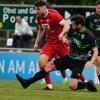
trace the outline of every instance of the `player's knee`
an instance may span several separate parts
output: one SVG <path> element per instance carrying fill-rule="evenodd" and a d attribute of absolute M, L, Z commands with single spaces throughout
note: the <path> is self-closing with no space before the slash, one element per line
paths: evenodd
<path fill-rule="evenodd" d="M 69 88 L 73 90 L 76 90 L 77 88 L 77 84 L 73 83 L 69 85 Z"/>
<path fill-rule="evenodd" d="M 50 66 L 47 66 L 44 68 L 46 72 L 50 72 L 52 70 Z"/>
<path fill-rule="evenodd" d="M 43 60 L 41 59 L 40 58 L 38 62 L 40 67 L 43 68 L 44 68 L 44 67 L 46 64 L 47 63 Z"/>
<path fill-rule="evenodd" d="M 77 88 L 77 82 L 75 80 L 71 80 L 69 83 L 69 88 L 73 90 L 76 90 Z"/>
<path fill-rule="evenodd" d="M 98 56 L 95 62 L 95 64 L 97 67 L 100 66 L 100 56 Z"/>
<path fill-rule="evenodd" d="M 44 68 L 48 61 L 48 57 L 43 55 L 41 55 L 38 62 L 39 62 L 39 66 L 42 68 Z"/>

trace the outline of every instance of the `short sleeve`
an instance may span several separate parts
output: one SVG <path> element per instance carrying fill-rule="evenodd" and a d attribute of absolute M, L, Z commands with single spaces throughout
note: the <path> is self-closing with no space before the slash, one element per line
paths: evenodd
<path fill-rule="evenodd" d="M 87 38 L 89 42 L 89 43 L 91 46 L 91 48 L 98 47 L 96 38 L 95 38 L 94 34 L 90 31 L 88 31 L 88 35 L 90 36 L 87 36 Z"/>
<path fill-rule="evenodd" d="M 55 13 L 53 15 L 53 20 L 59 23 L 64 19 L 60 13 L 55 10 Z"/>

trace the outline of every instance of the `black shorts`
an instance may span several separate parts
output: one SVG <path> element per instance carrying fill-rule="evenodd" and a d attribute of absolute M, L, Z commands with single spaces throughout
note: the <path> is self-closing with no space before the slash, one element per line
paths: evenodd
<path fill-rule="evenodd" d="M 79 79 L 79 73 L 80 75 L 83 71 L 85 62 L 82 61 L 77 59 L 73 59 L 70 57 L 68 56 L 70 55 L 66 55 L 60 58 L 55 60 L 54 63 L 56 67 L 57 70 L 61 70 L 70 69 L 72 72 L 71 78 L 74 78 Z"/>
<path fill-rule="evenodd" d="M 98 48 L 98 56 L 100 56 L 100 45 Z"/>
<path fill-rule="evenodd" d="M 98 56 L 100 56 L 100 40 L 97 41 L 99 47 L 98 48 Z"/>

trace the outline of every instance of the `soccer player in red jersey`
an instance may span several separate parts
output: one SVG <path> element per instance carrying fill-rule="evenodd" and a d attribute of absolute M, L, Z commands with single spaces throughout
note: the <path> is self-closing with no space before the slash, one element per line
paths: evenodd
<path fill-rule="evenodd" d="M 67 33 L 70 27 L 69 24 L 67 24 L 63 17 L 59 14 L 56 10 L 47 8 L 47 3 L 44 1 L 40 0 L 36 2 L 35 6 L 37 14 L 37 20 L 39 27 L 37 38 L 35 42 L 34 49 L 37 50 L 38 48 L 39 43 L 41 40 L 45 32 L 46 34 L 47 39 L 46 43 L 42 49 L 40 53 L 39 64 L 40 68 L 43 69 L 44 67 L 48 62 L 48 61 L 53 60 L 51 59 L 57 55 L 60 57 L 64 56 L 64 55 L 69 53 L 69 45 L 62 42 L 63 36 L 65 33 L 66 31 Z M 53 89 L 49 74 L 45 77 L 45 79 L 47 86 L 45 89 Z M 63 76 L 65 76 L 65 72 L 63 70 Z"/>

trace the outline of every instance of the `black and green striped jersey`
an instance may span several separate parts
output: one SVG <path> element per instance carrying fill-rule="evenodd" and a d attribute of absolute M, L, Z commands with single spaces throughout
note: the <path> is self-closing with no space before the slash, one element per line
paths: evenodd
<path fill-rule="evenodd" d="M 71 51 L 70 56 L 74 58 L 74 59 L 78 59 L 82 60 L 86 59 L 87 60 L 88 55 L 89 51 L 93 49 L 95 47 L 97 47 L 97 43 L 95 37 L 92 33 L 92 32 L 87 29 L 83 32 L 73 32 L 75 31 L 69 32 L 68 36 L 70 37 L 71 41 Z"/>
<path fill-rule="evenodd" d="M 95 13 L 86 18 L 86 27 L 89 28 L 96 37 L 96 38 L 100 40 L 100 16 Z"/>

